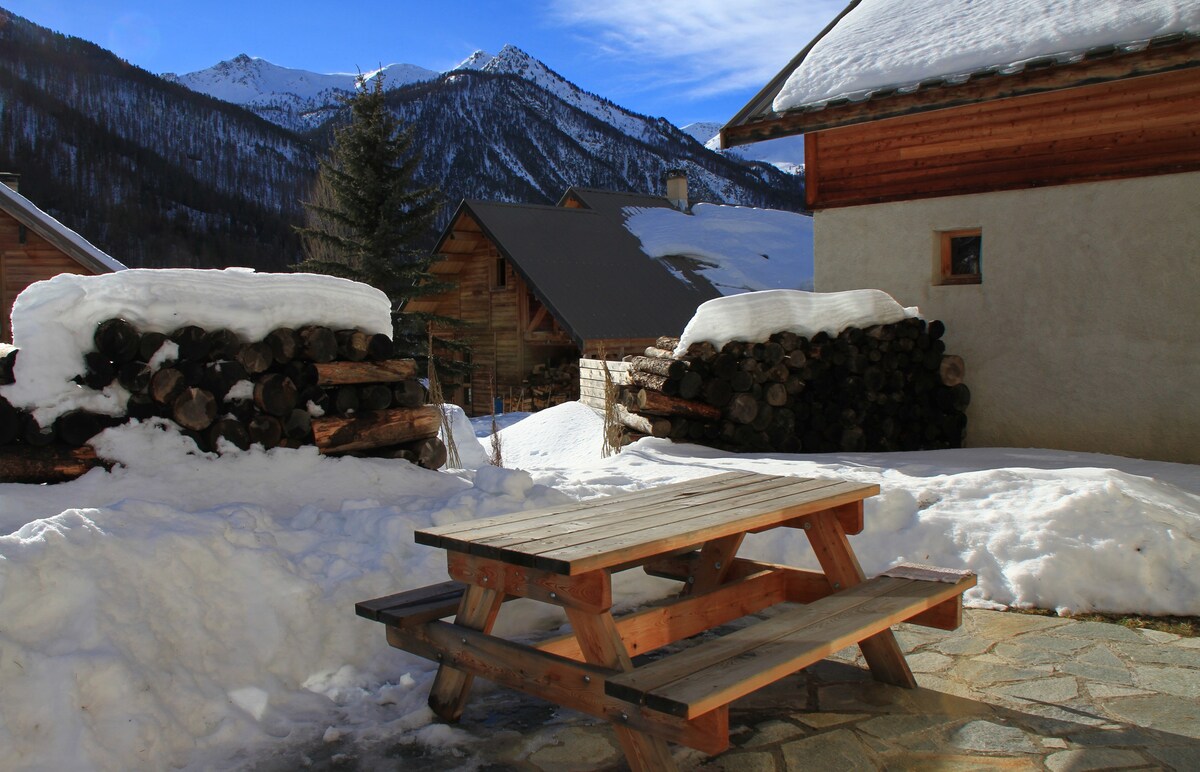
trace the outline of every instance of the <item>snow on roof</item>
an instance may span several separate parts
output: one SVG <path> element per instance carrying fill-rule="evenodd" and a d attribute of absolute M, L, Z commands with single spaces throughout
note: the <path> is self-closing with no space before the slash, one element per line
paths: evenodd
<path fill-rule="evenodd" d="M 875 289 L 860 289 L 840 292 L 822 293 L 787 290 L 778 290 L 748 293 L 714 299 L 701 305 L 685 329 L 675 353 L 681 357 L 692 343 L 707 341 L 719 348 L 731 340 L 764 341 L 774 333 L 786 331 L 809 337 L 820 331 L 833 335 L 849 327 L 866 327 L 878 324 L 888 324 L 919 315 L 916 307 L 904 308 L 885 292 Z"/>
<path fill-rule="evenodd" d="M 84 265 L 98 271 L 118 271 L 126 269 L 126 266 L 97 248 L 82 236 L 39 208 L 24 196 L 5 185 L 0 185 L 0 206 L 40 235 Z"/>
<path fill-rule="evenodd" d="M 862 99 L 879 89 L 913 90 L 920 81 L 937 78 L 952 81 L 991 67 L 1004 74 L 1019 71 L 1030 61 L 1050 57 L 1063 63 L 1080 59 L 1088 49 L 1112 45 L 1136 47 L 1151 39 L 1174 34 L 1200 35 L 1200 0 L 949 0 L 862 0 L 815 43 L 784 84 L 772 104 L 776 113 L 814 106 L 839 98 Z"/>
<path fill-rule="evenodd" d="M 690 215 L 674 209 L 626 207 L 625 227 L 640 241 L 644 253 L 664 261 L 672 273 L 689 283 L 688 272 L 698 273 L 724 295 L 760 290 L 811 288 L 813 272 L 813 226 L 811 217 L 793 212 L 700 203 L 694 206 Z"/>
<path fill-rule="evenodd" d="M 101 391 L 84 388 L 71 380 L 83 370 L 83 355 L 94 348 L 93 337 L 97 323 L 110 318 L 124 318 L 144 332 L 170 332 L 187 325 L 230 330 L 249 340 L 259 340 L 275 328 L 320 324 L 339 329 L 357 328 L 366 332 L 392 334 L 389 300 L 382 292 L 367 285 L 340 278 L 313 274 L 266 274 L 242 268 L 221 270 L 173 269 L 132 269 L 92 276 L 64 274 L 31 285 L 15 298 L 12 311 L 13 340 L 21 352 L 15 366 L 16 383 L 0 388 L 0 394 L 17 406 L 35 410 L 35 416 L 43 425 L 71 409 L 85 409 L 111 415 L 122 414 L 129 394 L 116 383 Z"/>

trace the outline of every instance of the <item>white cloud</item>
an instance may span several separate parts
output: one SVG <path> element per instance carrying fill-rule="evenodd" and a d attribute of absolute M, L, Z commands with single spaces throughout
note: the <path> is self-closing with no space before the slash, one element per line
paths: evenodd
<path fill-rule="evenodd" d="M 810 0 L 798 2 L 775 0 L 613 0 L 588 4 L 577 0 L 551 0 L 552 19 L 562 25 L 575 28 L 602 55 L 633 58 L 655 68 L 655 86 L 664 85 L 659 74 L 666 71 L 671 82 L 696 97 L 758 89 L 781 69 L 845 7 L 846 0 Z"/>

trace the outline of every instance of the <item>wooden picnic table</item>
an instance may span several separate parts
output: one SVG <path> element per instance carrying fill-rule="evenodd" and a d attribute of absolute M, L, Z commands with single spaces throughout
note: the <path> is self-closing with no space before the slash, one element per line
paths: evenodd
<path fill-rule="evenodd" d="M 951 630 L 961 623 L 961 593 L 976 583 L 969 572 L 901 565 L 867 581 L 846 537 L 863 529 L 863 499 L 880 492 L 875 484 L 731 472 L 606 498 L 417 530 L 416 542 L 446 550 L 451 581 L 357 604 L 358 614 L 386 624 L 389 644 L 441 663 L 428 701 L 437 715 L 450 722 L 460 718 L 474 675 L 610 720 L 632 770 L 675 770 L 667 741 L 717 754 L 728 748 L 729 703 L 857 642 L 876 680 L 909 688 L 916 683 L 890 628 L 903 620 Z M 574 632 L 530 646 L 490 634 L 503 602 L 510 597 L 530 598 L 563 608 Z M 823 570 L 818 572 L 735 557 L 746 535 L 780 527 L 803 529 Z M 613 617 L 612 573 L 636 567 L 683 583 L 678 598 L 617 618 Z M 782 610 L 746 626 L 634 667 L 633 658 L 783 603 Z"/>

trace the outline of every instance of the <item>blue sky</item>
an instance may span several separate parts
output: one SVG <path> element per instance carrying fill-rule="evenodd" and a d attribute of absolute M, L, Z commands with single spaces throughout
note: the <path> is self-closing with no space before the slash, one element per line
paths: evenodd
<path fill-rule="evenodd" d="M 578 85 L 637 112 L 664 117 L 680 125 L 699 120 L 727 121 L 845 6 L 845 0 L 591 0 L 535 0 L 530 2 L 397 0 L 352 5 L 315 0 L 283 2 L 203 0 L 0 0 L 0 6 L 43 26 L 91 41 L 152 72 L 191 72 L 244 52 L 284 66 L 323 72 L 351 72 L 403 61 L 439 71 L 449 68 L 479 48 L 493 53 L 506 43 L 517 45 Z"/>

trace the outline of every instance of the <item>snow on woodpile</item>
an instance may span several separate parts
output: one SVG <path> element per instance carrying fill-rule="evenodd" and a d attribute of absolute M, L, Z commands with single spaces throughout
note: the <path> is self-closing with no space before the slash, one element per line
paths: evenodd
<path fill-rule="evenodd" d="M 779 290 L 749 293 L 713 299 L 701 305 L 686 327 L 675 352 L 676 357 L 684 355 L 692 343 L 708 342 L 719 348 L 732 340 L 765 341 L 776 332 L 790 332 L 808 337 L 822 331 L 832 336 L 848 327 L 866 327 L 878 324 L 889 324 L 920 314 L 916 307 L 904 308 L 882 290 L 862 289 L 831 293 L 819 293 L 791 290 Z"/>
<path fill-rule="evenodd" d="M 1030 61 L 1050 56 L 1061 62 L 1077 61 L 1090 48 L 1115 44 L 1140 44 L 1156 37 L 1178 33 L 1200 34 L 1200 2 L 1193 0 L 999 0 L 864 0 L 816 43 L 776 96 L 773 107 L 778 112 L 818 105 L 839 98 L 861 99 L 882 88 L 914 89 L 921 80 L 940 78 L 955 80 L 987 67 L 1004 74 L 1020 71 Z"/>
<path fill-rule="evenodd" d="M 640 240 L 644 253 L 659 259 L 683 257 L 694 261 L 689 265 L 724 295 L 761 290 L 811 288 L 813 272 L 813 226 L 811 217 L 791 212 L 700 203 L 694 206 L 690 215 L 667 207 L 626 208 L 626 228 Z M 673 273 L 680 275 L 680 264 L 667 262 Z"/>
<path fill-rule="evenodd" d="M 275 328 L 320 324 L 336 329 L 356 328 L 365 332 L 391 335 L 390 302 L 380 290 L 347 279 L 313 274 L 266 274 L 246 269 L 208 270 L 180 269 L 134 269 L 96 276 L 62 275 L 31 285 L 15 299 L 12 314 L 13 339 L 20 352 L 14 371 L 16 382 L 0 388 L 0 394 L 15 406 L 36 410 L 36 418 L 45 424 L 69 410 L 80 409 L 116 416 L 124 409 L 127 395 L 118 385 L 99 391 L 83 388 L 71 380 L 79 375 L 84 353 L 93 348 L 96 326 L 105 319 L 124 318 L 142 331 L 168 333 L 186 325 L 229 330 L 248 340 L 259 340 Z"/>

